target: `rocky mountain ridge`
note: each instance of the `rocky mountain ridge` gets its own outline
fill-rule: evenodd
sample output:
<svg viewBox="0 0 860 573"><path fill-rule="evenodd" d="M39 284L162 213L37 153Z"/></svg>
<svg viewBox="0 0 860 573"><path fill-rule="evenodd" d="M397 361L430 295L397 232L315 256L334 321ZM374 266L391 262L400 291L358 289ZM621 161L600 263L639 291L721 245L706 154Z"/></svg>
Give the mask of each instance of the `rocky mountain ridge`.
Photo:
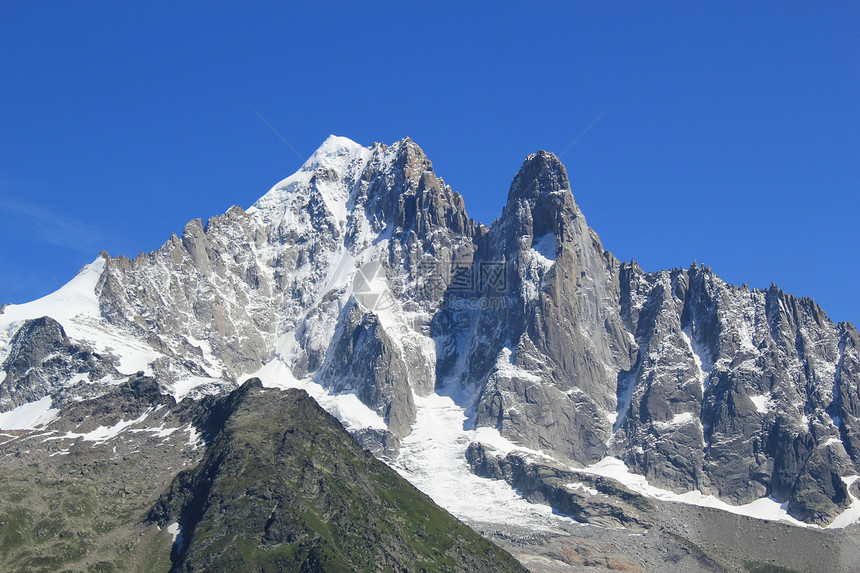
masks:
<svg viewBox="0 0 860 573"><path fill-rule="evenodd" d="M590 466L612 455L659 487L678 492L697 490L737 505L768 497L784 505L791 516L811 524L829 525L856 502L850 489L860 472L860 363L857 330L849 323L834 324L812 300L795 298L772 287L765 291L727 285L705 266L650 273L607 252L574 201L566 170L556 156L543 151L528 157L513 181L503 213L489 228L468 218L462 198L437 177L422 150L410 140L368 148L333 136L292 176L282 181L246 211L237 206L205 223L195 220L158 250L134 259L103 255L55 297L27 305L9 305L0 317L0 409L6 410L50 396L55 405L141 369L155 376L177 397L226 392L247 376L279 372L293 385L317 384L338 412L341 398L354 395L368 410L344 422L390 444L409 435L418 414L416 399L441 392L458 395L475 428L491 428L518 447L536 449L572 467ZM46 308L61 330L37 322Z"/></svg>

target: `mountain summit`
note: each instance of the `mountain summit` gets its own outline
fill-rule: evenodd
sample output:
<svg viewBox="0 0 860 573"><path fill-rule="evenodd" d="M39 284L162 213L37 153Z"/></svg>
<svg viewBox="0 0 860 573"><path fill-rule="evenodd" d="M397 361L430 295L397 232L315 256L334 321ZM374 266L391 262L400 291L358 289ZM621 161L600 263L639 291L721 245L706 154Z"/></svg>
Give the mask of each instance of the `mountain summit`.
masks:
<svg viewBox="0 0 860 573"><path fill-rule="evenodd" d="M268 386L304 388L360 439L443 505L463 517L477 519L456 495L436 484L421 461L422 449L442 448L463 488L487 486L466 465L467 444L480 442L484 458L536 452L565 466L620 479L641 494L734 508L754 516L760 507L795 523L842 526L860 517L860 504L851 488L860 474L860 337L851 323L834 324L813 300L796 298L773 287L765 291L727 284L702 265L650 273L607 252L574 201L565 167L554 154L542 151L528 157L513 181L503 213L489 228L468 218L462 197L440 179L422 150L409 139L366 147L332 135L297 172L276 185L250 208L232 207L222 216L192 221L157 250L133 259L103 254L60 291L30 304L7 306L0 317L0 410L37 413L17 424L47 419L54 410L141 370L159 381L163 391L179 399L225 393L253 375Z"/></svg>

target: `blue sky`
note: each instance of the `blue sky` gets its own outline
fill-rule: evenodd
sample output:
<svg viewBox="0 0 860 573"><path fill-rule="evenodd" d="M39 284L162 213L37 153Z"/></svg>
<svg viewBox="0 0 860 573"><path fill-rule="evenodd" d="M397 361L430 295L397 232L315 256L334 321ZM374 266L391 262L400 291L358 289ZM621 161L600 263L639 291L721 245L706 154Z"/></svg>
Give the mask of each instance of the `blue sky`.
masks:
<svg viewBox="0 0 860 573"><path fill-rule="evenodd" d="M221 214L235 203L247 208L273 184L297 169L330 132L367 144L410 136L421 145L447 183L464 195L470 216L489 224L501 211L510 182L526 155L542 148L563 155L577 201L608 249L623 260L635 259L647 270L689 266L694 260L710 265L724 280L764 288L773 282L792 294L815 297L832 319L860 322L860 307L855 296L860 279L860 192L860 3L691 2L448 3L377 3L17 2L0 2L0 302L25 302L57 289L102 250L131 256L157 248L189 220Z"/></svg>

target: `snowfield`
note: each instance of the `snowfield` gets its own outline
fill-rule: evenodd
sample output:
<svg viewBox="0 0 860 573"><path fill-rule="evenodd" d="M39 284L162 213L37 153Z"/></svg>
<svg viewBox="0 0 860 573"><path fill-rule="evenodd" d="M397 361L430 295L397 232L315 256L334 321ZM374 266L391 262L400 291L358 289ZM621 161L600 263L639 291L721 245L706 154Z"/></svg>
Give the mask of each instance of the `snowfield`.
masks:
<svg viewBox="0 0 860 573"><path fill-rule="evenodd" d="M35 429L47 424L57 417L58 410L52 408L52 402L51 398L46 396L40 400L24 404L6 412L0 413L0 429L7 430Z"/></svg>
<svg viewBox="0 0 860 573"><path fill-rule="evenodd" d="M556 515L548 505L529 503L504 481L479 477L472 473L465 458L466 447L479 436L477 431L466 429L468 419L465 409L457 405L451 397L434 394L426 397L415 396L418 415L411 434L402 440L400 454L394 463L394 468L414 485L455 516L467 522L501 524L512 523L542 531L557 531L557 525L572 523L572 519Z"/></svg>

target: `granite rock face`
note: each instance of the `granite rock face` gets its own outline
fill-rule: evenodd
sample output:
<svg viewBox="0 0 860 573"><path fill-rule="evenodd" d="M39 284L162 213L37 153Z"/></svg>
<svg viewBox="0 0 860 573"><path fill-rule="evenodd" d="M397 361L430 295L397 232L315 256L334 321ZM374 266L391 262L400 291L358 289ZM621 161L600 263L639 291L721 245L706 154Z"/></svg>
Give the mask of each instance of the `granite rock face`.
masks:
<svg viewBox="0 0 860 573"><path fill-rule="evenodd" d="M851 324L833 324L812 300L792 298L773 286L765 292L725 284L705 266L646 275L634 265L625 265L622 274L623 316L639 347L639 357L633 368L622 372L615 435L609 450L652 480L675 489L698 489L742 505L767 494L789 503L789 512L797 518L825 524L847 506L847 487L841 477L855 474L858 460L842 437L852 432L847 425L856 415L844 407L840 388L857 388L855 330Z"/></svg>
<svg viewBox="0 0 860 573"><path fill-rule="evenodd" d="M603 249L597 235L589 228L574 201L565 169L554 155L542 151L529 157L513 181L505 210L482 241L472 275L481 278L497 268L504 273L503 278L486 284L478 296L484 304L473 304L471 315L454 311L439 317L439 335L445 348L469 348L460 372L441 372L443 376L461 377L466 383L481 386L476 423L497 427L503 435L526 446L555 451L567 458L585 463L602 459L610 433L605 414L615 408L617 373L632 363L631 343L621 321L618 300L619 262ZM452 301L448 308L468 306ZM466 325L458 330L447 325Z"/></svg>
<svg viewBox="0 0 860 573"><path fill-rule="evenodd" d="M528 157L512 182L503 214L488 228L468 218L462 198L439 178L422 150L410 140L368 148L333 136L294 175L279 183L247 210L237 206L205 223L196 219L156 251L133 258L103 256L90 268L89 311L70 317L17 319L22 309L10 304L0 316L0 411L50 395L55 402L100 391L98 380L120 379L141 368L158 378L167 392L195 397L232 390L244 378L276 363L293 381L315 381L334 394L352 393L389 427L360 433L374 450L390 456L415 423L418 399L440 391L465 397L476 427L490 427L519 446L540 450L567 465L584 466L614 455L657 486L679 492L698 490L739 505L767 496L788 504L790 514L809 523L828 524L852 502L849 486L860 472L860 337L851 323L833 323L813 300L796 298L774 287L764 290L728 285L705 266L645 273L635 262L623 263L606 251L575 202L566 170L555 155L542 151Z"/></svg>
<svg viewBox="0 0 860 573"><path fill-rule="evenodd" d="M424 395L434 390L435 355L426 330L442 298L453 261L471 256L476 225L466 214L462 198L433 173L432 165L418 146L407 139L392 146L377 145L369 150L342 138L331 137L295 175L279 183L246 212L238 206L204 224L199 219L188 223L181 237L174 236L158 251L132 259L110 258L96 288L103 316L114 326L137 333L164 355L154 366L162 378L182 378L190 374L232 381L276 358L284 360L297 378L321 372L324 384L338 391L353 387L364 402L385 417L396 434L407 434L414 417L411 391ZM355 274L369 264L375 265L367 280L378 282L379 300L353 295ZM393 368L384 378L361 380L371 362ZM361 334L371 322L376 324L362 341L368 348L354 350L347 338ZM347 349L360 351L361 361L337 355Z"/></svg>
<svg viewBox="0 0 860 573"><path fill-rule="evenodd" d="M106 377L120 378L121 374L115 369L113 358L97 353L87 345L71 341L60 324L49 316L25 321L12 338L9 344L8 355L0 366L5 375L0 384L0 412L49 396L59 400L63 391L69 386L85 381L95 383ZM92 393L93 388L88 385L77 388L77 392Z"/></svg>
<svg viewBox="0 0 860 573"><path fill-rule="evenodd" d="M827 524L850 504L846 486L859 467L852 440L857 417L857 330L848 323L833 324L813 300L793 298L773 286L765 291L727 285L705 267L645 274L635 263L621 264L603 248L574 203L564 168L552 154L539 153L529 157L512 184L507 207L479 247L477 265L500 257L507 275L502 292L487 288L480 295L479 312L439 314L439 338L466 337L469 351L461 373L443 372L479 387L476 424L494 427L513 442L586 465L609 455L616 456L655 485L680 492L696 489L740 505L768 495L788 504L789 514L810 523ZM464 341L442 345L462 349Z"/></svg>
<svg viewBox="0 0 860 573"><path fill-rule="evenodd" d="M404 354L390 351L396 344L380 325L379 319L375 314L363 312L357 304L353 304L346 315L346 319L340 324L323 370L323 377L333 381L333 389L338 392L352 392L381 415L392 432L401 437L408 434L415 416L415 407L412 392L408 383L410 367Z"/></svg>

